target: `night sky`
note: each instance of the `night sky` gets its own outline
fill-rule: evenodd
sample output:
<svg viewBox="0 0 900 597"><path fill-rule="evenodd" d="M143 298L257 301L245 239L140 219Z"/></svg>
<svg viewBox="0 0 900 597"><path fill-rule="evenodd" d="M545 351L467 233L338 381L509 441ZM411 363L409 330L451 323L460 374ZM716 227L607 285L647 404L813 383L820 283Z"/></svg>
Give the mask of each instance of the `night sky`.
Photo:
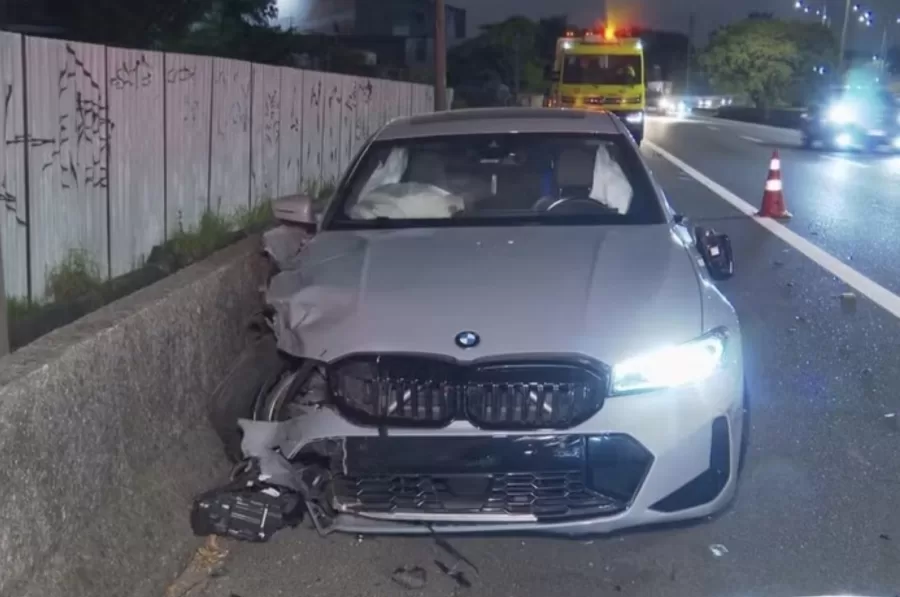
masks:
<svg viewBox="0 0 900 597"><path fill-rule="evenodd" d="M717 26L743 17L752 10L770 12L782 17L799 16L793 8L793 0L605 0L612 17L620 22L631 21L657 28L687 30L690 10L697 12L695 44L703 45L711 31ZM479 24L497 21L514 14L536 17L568 13L572 22L587 25L602 13L603 0L446 0L451 4L467 9L470 35L477 32ZM881 40L882 25L878 24L869 30L853 21L852 35L853 45L863 49L876 49ZM868 0L862 4L882 16L888 15L888 7L893 6L892 24L900 15L900 3L895 0ZM836 20L835 28L839 30L844 6L843 0L811 0L821 6L827 3L829 12ZM900 44L900 25L893 24L891 28L891 44Z"/></svg>

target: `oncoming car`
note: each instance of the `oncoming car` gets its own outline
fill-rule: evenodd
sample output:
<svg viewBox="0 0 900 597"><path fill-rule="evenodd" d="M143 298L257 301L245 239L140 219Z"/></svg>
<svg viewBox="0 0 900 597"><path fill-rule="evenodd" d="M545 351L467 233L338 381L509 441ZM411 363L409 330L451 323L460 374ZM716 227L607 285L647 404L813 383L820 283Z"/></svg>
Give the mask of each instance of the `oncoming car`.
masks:
<svg viewBox="0 0 900 597"><path fill-rule="evenodd" d="M837 86L829 89L802 115L801 126L802 146L806 148L822 147L831 150L857 150L874 151L881 147L886 147L894 151L900 150L900 106L894 96L886 90L878 88Z"/></svg>
<svg viewBox="0 0 900 597"><path fill-rule="evenodd" d="M714 284L734 272L729 238L701 228L692 229L670 208L622 123L608 113L534 108L504 108L455 111L395 120L376 133L352 163L319 221L306 197L284 199L275 210L289 224L266 233L265 243L275 267L266 292L267 322L273 332L255 345L222 385L213 419L231 454L240 461L229 483L197 497L192 515L193 531L260 542L306 517L320 533L540 532L577 535L707 516L723 508L735 493L745 421L741 334L735 311ZM316 232L300 251L304 227Z"/></svg>

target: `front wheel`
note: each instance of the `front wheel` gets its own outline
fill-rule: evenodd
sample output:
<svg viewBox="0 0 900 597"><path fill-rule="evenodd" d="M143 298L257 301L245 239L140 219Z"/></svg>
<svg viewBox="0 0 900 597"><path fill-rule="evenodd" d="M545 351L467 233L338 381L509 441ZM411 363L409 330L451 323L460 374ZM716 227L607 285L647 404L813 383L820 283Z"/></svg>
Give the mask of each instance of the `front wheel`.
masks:
<svg viewBox="0 0 900 597"><path fill-rule="evenodd" d="M242 418L254 419L254 410L259 401L260 395L268 395L270 390L283 376L288 364L278 351L276 339L270 334L264 334L253 341L241 354L230 371L213 393L209 414L210 423L222 442L226 455L233 463L242 459L242 435L237 421Z"/></svg>

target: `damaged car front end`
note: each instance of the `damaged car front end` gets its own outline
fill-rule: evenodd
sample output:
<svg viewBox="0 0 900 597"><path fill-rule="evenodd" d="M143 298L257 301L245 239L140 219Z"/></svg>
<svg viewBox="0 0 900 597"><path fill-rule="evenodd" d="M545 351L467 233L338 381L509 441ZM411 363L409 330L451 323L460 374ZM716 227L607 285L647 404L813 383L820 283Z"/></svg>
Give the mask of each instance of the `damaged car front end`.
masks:
<svg viewBox="0 0 900 597"><path fill-rule="evenodd" d="M306 517L319 532L398 533L533 531L566 534L590 534L710 515L725 506L735 492L743 435L744 386L740 331L734 311L710 279L732 275L728 238L703 230L690 230L671 212L621 125L604 114L548 117L531 110L509 110L504 119L472 113L414 118L386 126L355 160L318 225L305 198L287 201L281 218L290 222L265 234L266 251L275 266L266 291L267 318L274 340L266 376L239 416L241 461L228 484L197 497L192 515L193 531L261 542ZM319 228L307 244L305 229Z"/></svg>

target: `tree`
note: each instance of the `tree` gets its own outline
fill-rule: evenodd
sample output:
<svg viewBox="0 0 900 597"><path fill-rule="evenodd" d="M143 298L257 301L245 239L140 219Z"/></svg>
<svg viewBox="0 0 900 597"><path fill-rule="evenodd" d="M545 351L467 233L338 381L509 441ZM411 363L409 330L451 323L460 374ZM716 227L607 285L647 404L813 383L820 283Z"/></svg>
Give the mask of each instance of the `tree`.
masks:
<svg viewBox="0 0 900 597"><path fill-rule="evenodd" d="M455 88L458 96L468 95L468 90L479 98L464 97L470 105L485 103L484 93L478 92L479 88L497 90L495 101L499 102L502 95L505 99L508 89L514 89L518 77L519 87L522 92L543 92L548 82L544 78L545 68L553 62L557 40L566 33L566 19L559 16L542 19L536 22L521 16L514 16L501 22L483 26L480 35L451 49L448 54L448 84Z"/></svg>
<svg viewBox="0 0 900 597"><path fill-rule="evenodd" d="M218 55L251 60L268 61L260 56L271 53L272 47L283 47L289 37L268 24L277 16L275 0L207 0L208 6L202 17L191 25L190 33L179 38L170 40L166 45L166 49Z"/></svg>
<svg viewBox="0 0 900 597"><path fill-rule="evenodd" d="M689 39L686 34L679 32L646 29L642 29L634 32L641 39L644 49L645 62L649 73L650 69L654 66L658 66L663 79L672 79L674 73L683 73L687 62L689 43Z"/></svg>
<svg viewBox="0 0 900 597"><path fill-rule="evenodd" d="M722 28L715 32L700 61L715 88L728 93L746 94L757 107L767 108L780 101L788 99L798 101L811 91L821 79L818 67L830 68L836 61L836 42L831 32L821 25L809 23L793 23L767 18L750 18Z"/></svg>
<svg viewBox="0 0 900 597"><path fill-rule="evenodd" d="M7 0L6 15L11 25L31 25L52 26L58 29L60 36L78 41L143 48L162 47L181 41L200 23L208 22L213 16L218 16L220 25L230 25L241 30L245 27L265 27L275 14L275 0L152 0L141 2L131 2L120 0L45 0L41 3L30 0Z"/></svg>

